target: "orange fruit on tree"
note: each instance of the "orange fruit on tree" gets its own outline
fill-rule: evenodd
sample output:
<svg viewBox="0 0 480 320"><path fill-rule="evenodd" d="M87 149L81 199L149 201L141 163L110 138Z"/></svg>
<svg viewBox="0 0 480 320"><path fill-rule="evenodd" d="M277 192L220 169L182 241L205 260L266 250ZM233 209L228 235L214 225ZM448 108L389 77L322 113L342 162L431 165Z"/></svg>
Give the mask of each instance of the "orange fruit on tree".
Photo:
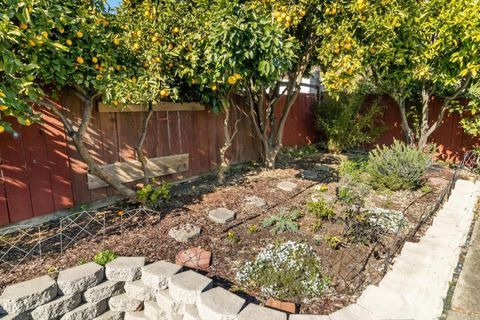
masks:
<svg viewBox="0 0 480 320"><path fill-rule="evenodd" d="M68 39L66 41L66 45L69 46L71 46L73 44L72 40Z"/></svg>
<svg viewBox="0 0 480 320"><path fill-rule="evenodd" d="M44 30L41 34L43 38L48 39L49 36L47 32L45 31Z"/></svg>
<svg viewBox="0 0 480 320"><path fill-rule="evenodd" d="M0 133L2 133L6 130L5 129L4 127L0 125Z"/></svg>
<svg viewBox="0 0 480 320"><path fill-rule="evenodd" d="M0 111L6 111L8 108L8 106L4 105L0 105Z"/></svg>
<svg viewBox="0 0 480 320"><path fill-rule="evenodd" d="M237 80L238 79L234 76L229 76L227 80L227 82L231 85L232 85L236 84Z"/></svg>
<svg viewBox="0 0 480 320"><path fill-rule="evenodd" d="M20 25L20 29L24 30L28 29L28 24L22 23Z"/></svg>
<svg viewBox="0 0 480 320"><path fill-rule="evenodd" d="M98 58L97 57L93 57L92 60L93 63L97 63L98 62Z"/></svg>
<svg viewBox="0 0 480 320"><path fill-rule="evenodd" d="M84 61L83 57L80 56L76 58L76 62L79 64L83 64L84 62Z"/></svg>
<svg viewBox="0 0 480 320"><path fill-rule="evenodd" d="M76 32L76 37L79 38L83 38L84 35L83 32L79 31Z"/></svg>

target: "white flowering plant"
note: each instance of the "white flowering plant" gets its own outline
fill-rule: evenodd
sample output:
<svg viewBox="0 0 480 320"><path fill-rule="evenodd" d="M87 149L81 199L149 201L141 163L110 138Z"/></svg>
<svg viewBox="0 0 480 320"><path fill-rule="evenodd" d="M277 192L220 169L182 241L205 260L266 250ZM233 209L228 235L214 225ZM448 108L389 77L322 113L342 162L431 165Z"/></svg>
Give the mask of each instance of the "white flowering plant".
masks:
<svg viewBox="0 0 480 320"><path fill-rule="evenodd" d="M402 212L397 211L393 210L388 210L381 208L375 208L368 211L367 216L370 224L383 230L387 232L396 232L402 229L407 225L407 221Z"/></svg>
<svg viewBox="0 0 480 320"><path fill-rule="evenodd" d="M288 300L294 300L306 298L312 298L320 296L328 286L330 282L330 278L323 273L319 258L308 244L288 241L277 245L268 245L259 253L254 261L250 261L244 264L237 272L237 279L241 285L253 290L259 290L265 296Z"/></svg>

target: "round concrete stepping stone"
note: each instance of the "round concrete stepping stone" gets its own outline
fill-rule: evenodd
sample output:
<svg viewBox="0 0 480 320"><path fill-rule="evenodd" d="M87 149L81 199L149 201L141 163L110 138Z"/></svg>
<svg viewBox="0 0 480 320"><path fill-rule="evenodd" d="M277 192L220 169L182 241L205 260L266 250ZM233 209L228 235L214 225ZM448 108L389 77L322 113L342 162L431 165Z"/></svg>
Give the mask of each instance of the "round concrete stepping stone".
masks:
<svg viewBox="0 0 480 320"><path fill-rule="evenodd" d="M245 303L245 300L230 292L220 287L216 287L202 293L197 303L197 308L201 319L217 320L232 319L239 313Z"/></svg>
<svg viewBox="0 0 480 320"><path fill-rule="evenodd" d="M169 233L168 233L170 237L174 238L175 240L179 242L186 243L192 238L200 234L201 232L201 228L197 226L193 225L189 223L185 223L187 224L180 225L170 229Z"/></svg>
<svg viewBox="0 0 480 320"><path fill-rule="evenodd" d="M36 308L31 312L31 316L32 320L54 319L67 313L77 307L81 302L81 294L77 292L77 294L62 296L46 304Z"/></svg>
<svg viewBox="0 0 480 320"><path fill-rule="evenodd" d="M115 281L134 281L140 279L141 275L141 269L145 264L145 257L118 257L113 261L107 264L105 268L106 276L108 280Z"/></svg>
<svg viewBox="0 0 480 320"><path fill-rule="evenodd" d="M90 320L104 313L108 309L107 300L102 301L97 303L86 303L67 313L59 319L64 320Z"/></svg>
<svg viewBox="0 0 480 320"><path fill-rule="evenodd" d="M192 248L179 252L176 256L176 264L187 267L197 269L202 269L204 270L209 268L212 255L210 251L205 250L199 247Z"/></svg>
<svg viewBox="0 0 480 320"><path fill-rule="evenodd" d="M282 181L277 184L277 188L283 191L290 192L294 191L297 188L297 184L289 181Z"/></svg>
<svg viewBox="0 0 480 320"><path fill-rule="evenodd" d="M125 291L128 296L134 299L146 301L154 300L155 298L155 291L156 290L151 287L145 285L141 280L137 280L137 281L130 282L126 282L125 285Z"/></svg>
<svg viewBox="0 0 480 320"><path fill-rule="evenodd" d="M124 315L122 312L108 311L107 312L93 319L96 320L122 320L124 319Z"/></svg>
<svg viewBox="0 0 480 320"><path fill-rule="evenodd" d="M104 268L101 266L93 262L92 262L61 271L58 276L57 283L60 290L64 295L77 293L85 291L90 288L95 286L101 282L104 278Z"/></svg>
<svg viewBox="0 0 480 320"><path fill-rule="evenodd" d="M266 203L265 199L262 198L257 196L250 196L245 199L245 204L249 206L262 207L266 205Z"/></svg>
<svg viewBox="0 0 480 320"><path fill-rule="evenodd" d="M130 298L127 294L122 294L113 297L108 300L108 305L110 309L110 310L120 312L135 311L139 310L142 306L142 301L135 299Z"/></svg>
<svg viewBox="0 0 480 320"><path fill-rule="evenodd" d="M98 285L89 289L83 293L83 300L87 302L94 303L98 302L116 295L124 293L124 283L122 282L110 281L106 281Z"/></svg>
<svg viewBox="0 0 480 320"><path fill-rule="evenodd" d="M233 220L235 217L235 212L226 208L219 208L212 210L209 212L209 216L210 220L216 223L223 224Z"/></svg>
<svg viewBox="0 0 480 320"><path fill-rule="evenodd" d="M201 293L212 286L212 280L200 274L190 270L190 271L183 272L175 275L170 279L169 288L169 293L172 298L181 303L188 304L195 304Z"/></svg>
<svg viewBox="0 0 480 320"><path fill-rule="evenodd" d="M178 265L165 261L158 261L142 268L142 277L141 279L144 284L157 290L164 289L168 288L168 282L171 277L182 269L182 267Z"/></svg>
<svg viewBox="0 0 480 320"><path fill-rule="evenodd" d="M9 314L20 314L26 311L33 309L50 301L57 296L57 285L55 281L48 276L44 276L9 286L6 288L0 297L0 310L4 310Z"/></svg>
<svg viewBox="0 0 480 320"><path fill-rule="evenodd" d="M249 320L253 319L258 320L287 320L287 316L286 313L271 309L261 306L253 304L248 304L237 316L236 320Z"/></svg>

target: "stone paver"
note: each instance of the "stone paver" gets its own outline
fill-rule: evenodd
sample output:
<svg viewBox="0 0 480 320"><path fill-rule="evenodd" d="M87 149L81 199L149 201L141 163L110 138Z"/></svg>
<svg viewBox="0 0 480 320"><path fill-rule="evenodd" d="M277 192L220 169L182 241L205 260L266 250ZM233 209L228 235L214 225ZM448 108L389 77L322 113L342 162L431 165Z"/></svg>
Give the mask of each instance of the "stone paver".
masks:
<svg viewBox="0 0 480 320"><path fill-rule="evenodd" d="M202 293L197 302L198 313L202 319L217 320L231 320L237 315L245 304L245 300L219 286Z"/></svg>
<svg viewBox="0 0 480 320"><path fill-rule="evenodd" d="M60 320L89 320L93 319L97 317L103 313L108 309L107 301L103 299L103 301L95 303L87 303L83 304L69 312L64 315Z"/></svg>
<svg viewBox="0 0 480 320"><path fill-rule="evenodd" d="M364 308L356 304L352 304L352 305L337 311L329 315L331 320L381 320L376 315Z"/></svg>
<svg viewBox="0 0 480 320"><path fill-rule="evenodd" d="M156 302L152 301L146 301L144 304L144 313L147 318L151 320L163 320L166 318L165 314L160 308Z"/></svg>
<svg viewBox="0 0 480 320"><path fill-rule="evenodd" d="M96 320L122 320L124 319L124 315L122 312L108 311L93 319Z"/></svg>
<svg viewBox="0 0 480 320"><path fill-rule="evenodd" d="M190 270L190 271L183 272L172 276L169 282L169 294L176 300L182 303L187 304L194 304L204 290L210 288L212 284L212 280L202 275Z"/></svg>
<svg viewBox="0 0 480 320"><path fill-rule="evenodd" d="M101 266L93 262L85 264L68 269L60 272L58 277L57 282L59 289L63 294L72 294L82 292L90 288L95 286L101 282L104 278L104 268Z"/></svg>
<svg viewBox="0 0 480 320"><path fill-rule="evenodd" d="M266 204L266 200L263 198L256 196L250 196L246 198L245 199L245 205L259 207L264 207Z"/></svg>
<svg viewBox="0 0 480 320"><path fill-rule="evenodd" d="M141 279L144 284L151 287L155 289L166 289L168 286L168 282L171 277L179 272L182 268L181 266L165 261L158 261L142 268L142 277Z"/></svg>
<svg viewBox="0 0 480 320"><path fill-rule="evenodd" d="M290 192L294 191L297 187L297 184L289 181L283 181L277 184L277 188L283 191Z"/></svg>
<svg viewBox="0 0 480 320"><path fill-rule="evenodd" d="M358 300L357 304L375 314L382 319L408 319L413 312L412 308L398 292L385 288L381 288L374 286L368 286L366 289Z"/></svg>
<svg viewBox="0 0 480 320"><path fill-rule="evenodd" d="M31 317L29 312L22 312L24 313L14 314L10 314L0 317L3 320L31 320Z"/></svg>
<svg viewBox="0 0 480 320"><path fill-rule="evenodd" d="M166 313L168 315L175 315L180 313L182 306L179 302L172 298L169 292L170 291L166 289L164 290L160 290L157 292L156 299L157 305L159 309Z"/></svg>
<svg viewBox="0 0 480 320"><path fill-rule="evenodd" d="M48 302L57 296L57 285L54 280L47 276L43 276L38 278L12 285L6 288L0 297L0 312L3 308L8 314L19 314L35 308Z"/></svg>
<svg viewBox="0 0 480 320"><path fill-rule="evenodd" d="M37 308L31 312L31 318L34 320L38 320L53 319L63 315L67 313L77 307L81 302L81 293L75 293L77 294L62 296L48 303Z"/></svg>
<svg viewBox="0 0 480 320"><path fill-rule="evenodd" d="M204 270L209 268L212 254L208 251L199 247L195 247L197 248L192 248L185 250L180 251L176 256L176 264L178 265L196 269L202 269Z"/></svg>
<svg viewBox="0 0 480 320"><path fill-rule="evenodd" d="M134 299L136 299L146 301L154 300L155 298L155 291L156 290L151 287L144 284L141 280L137 280L137 281L130 282L126 282L125 285L125 291L128 296Z"/></svg>
<svg viewBox="0 0 480 320"><path fill-rule="evenodd" d="M124 283L115 281L106 281L98 285L89 289L83 293L83 300L91 303L95 303L119 294L124 293Z"/></svg>
<svg viewBox="0 0 480 320"><path fill-rule="evenodd" d="M287 316L286 313L271 309L261 306L253 304L249 304L237 315L236 320L253 320L251 319L260 320L287 320Z"/></svg>
<svg viewBox="0 0 480 320"><path fill-rule="evenodd" d="M199 315L198 312L198 310L195 305L188 305L185 307L183 319L181 320L202 320ZM262 319L257 319L260 320ZM273 318L272 320L274 320Z"/></svg>
<svg viewBox="0 0 480 320"><path fill-rule="evenodd" d="M216 208L218 209L211 210L209 213L209 219L215 223L224 224L233 220L234 220L235 216L235 212L229 209L225 208Z"/></svg>
<svg viewBox="0 0 480 320"><path fill-rule="evenodd" d="M181 225L180 225L173 228L169 230L169 236L179 242L186 243L191 239L195 237L201 233L201 228L192 224L188 223L185 224Z"/></svg>
<svg viewBox="0 0 480 320"><path fill-rule="evenodd" d="M125 313L125 320L152 320L145 315L144 311L136 311L134 312L130 311Z"/></svg>
<svg viewBox="0 0 480 320"><path fill-rule="evenodd" d="M131 298L125 294L121 294L113 297L108 300L108 305L110 309L110 310L115 311L122 312L131 311L135 311L139 310L142 306L143 302L139 300Z"/></svg>
<svg viewBox="0 0 480 320"><path fill-rule="evenodd" d="M479 270L480 262L480 220L476 221L472 236L471 243L464 262L463 267L456 285L451 304L452 308L452 313L448 316L447 320L468 320L475 316L479 318L472 318L475 319L480 319L480 274Z"/></svg>
<svg viewBox="0 0 480 320"><path fill-rule="evenodd" d="M141 275L141 269L145 264L145 257L118 257L113 261L107 264L105 268L106 276L108 280L115 281L134 281L140 279Z"/></svg>

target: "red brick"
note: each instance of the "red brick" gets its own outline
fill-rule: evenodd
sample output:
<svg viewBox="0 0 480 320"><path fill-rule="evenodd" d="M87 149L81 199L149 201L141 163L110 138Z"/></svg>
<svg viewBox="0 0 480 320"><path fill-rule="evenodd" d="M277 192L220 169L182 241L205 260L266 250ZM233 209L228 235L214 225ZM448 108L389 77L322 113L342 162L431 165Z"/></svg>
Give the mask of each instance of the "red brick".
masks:
<svg viewBox="0 0 480 320"><path fill-rule="evenodd" d="M179 252L176 256L176 264L196 269L202 269L204 270L209 268L211 259L211 252L210 252L199 247L192 248Z"/></svg>
<svg viewBox="0 0 480 320"><path fill-rule="evenodd" d="M270 298L266 300L265 306L282 311L292 314L296 314L296 307L295 303L282 301L271 298Z"/></svg>

